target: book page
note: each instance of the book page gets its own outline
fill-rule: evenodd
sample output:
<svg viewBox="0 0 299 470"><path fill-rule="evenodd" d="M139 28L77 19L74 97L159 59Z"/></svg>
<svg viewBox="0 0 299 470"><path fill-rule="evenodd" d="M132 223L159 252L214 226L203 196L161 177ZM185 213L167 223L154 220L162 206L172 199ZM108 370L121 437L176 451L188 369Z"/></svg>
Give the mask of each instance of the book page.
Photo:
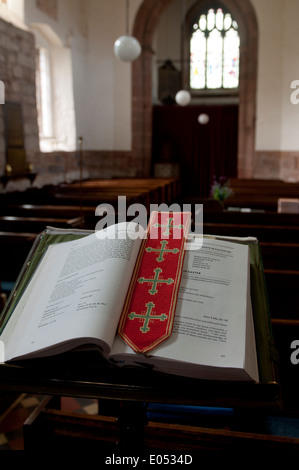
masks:
<svg viewBox="0 0 299 470"><path fill-rule="evenodd" d="M247 284L248 248L213 240L205 240L200 250L187 252L180 288L172 338L169 343L176 344L176 350L179 344L178 338L190 345L181 349L180 354L181 361L187 359L193 348L192 343L202 344L197 356L192 360L209 365L216 365L220 364L231 365L232 358L228 351L232 350L238 352L237 357L243 357L243 346L237 338L241 336L245 339ZM165 355L165 348L172 346L165 343L163 355Z"/></svg>
<svg viewBox="0 0 299 470"><path fill-rule="evenodd" d="M245 356L248 278L249 251L248 246L226 241L204 238L202 249L186 251L172 335L169 339L152 351L151 355L153 359L158 357L164 359L214 367L230 367L243 368ZM117 339L111 352L117 354L129 353L129 347Z"/></svg>
<svg viewBox="0 0 299 470"><path fill-rule="evenodd" d="M117 229L117 236L104 235L101 239L95 234L73 241L49 246L37 270L15 310L1 337L5 344L6 360L47 348L59 343L81 338L97 338L103 340L108 346L112 344L122 307L142 239L126 236L127 227L125 223L110 229Z"/></svg>

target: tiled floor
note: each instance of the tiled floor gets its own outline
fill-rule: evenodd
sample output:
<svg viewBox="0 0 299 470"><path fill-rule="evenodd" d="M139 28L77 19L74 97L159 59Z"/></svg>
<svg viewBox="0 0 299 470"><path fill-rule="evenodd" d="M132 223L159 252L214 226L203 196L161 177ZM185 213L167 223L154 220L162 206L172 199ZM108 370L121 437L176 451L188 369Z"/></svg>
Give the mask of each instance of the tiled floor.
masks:
<svg viewBox="0 0 299 470"><path fill-rule="evenodd" d="M24 450L23 433L22 429L23 424L32 412L39 404L44 397L40 396L23 394L21 395L2 398L2 402L5 406L0 408L0 450ZM96 400L80 399L76 400L73 398L61 398L61 408L66 411L81 412L89 414L96 414L98 409L98 405Z"/></svg>

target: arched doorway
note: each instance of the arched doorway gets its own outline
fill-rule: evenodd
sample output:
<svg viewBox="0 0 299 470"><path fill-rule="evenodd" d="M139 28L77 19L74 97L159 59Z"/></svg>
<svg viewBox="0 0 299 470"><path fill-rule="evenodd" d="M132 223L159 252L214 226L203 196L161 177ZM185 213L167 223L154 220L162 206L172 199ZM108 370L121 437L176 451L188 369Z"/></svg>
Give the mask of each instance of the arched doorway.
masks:
<svg viewBox="0 0 299 470"><path fill-rule="evenodd" d="M133 152L137 165L137 174L142 175L150 175L152 151L152 62L153 56L152 43L155 30L161 14L166 7L172 0L144 0L137 13L133 29L133 33L139 40L142 46L142 55L132 66L132 118ZM238 122L238 177L245 178L250 178L252 174L255 138L256 89L257 71L258 27L254 10L249 0L222 0L222 4L230 10L239 24L241 41L240 52L239 113ZM196 8L200 4L213 4L208 0L198 0L191 8Z"/></svg>

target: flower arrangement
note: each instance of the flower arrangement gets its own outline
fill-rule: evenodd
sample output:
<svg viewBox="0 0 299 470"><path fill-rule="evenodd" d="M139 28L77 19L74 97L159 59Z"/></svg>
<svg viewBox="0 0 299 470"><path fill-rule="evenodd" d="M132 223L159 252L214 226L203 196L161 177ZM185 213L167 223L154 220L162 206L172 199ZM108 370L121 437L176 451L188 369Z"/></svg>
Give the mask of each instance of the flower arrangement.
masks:
<svg viewBox="0 0 299 470"><path fill-rule="evenodd" d="M221 176L217 182L216 177L213 178L213 181L211 189L211 196L216 200L218 200L223 206L224 201L229 197L233 195L233 191L230 186L229 181L226 177L222 176Z"/></svg>

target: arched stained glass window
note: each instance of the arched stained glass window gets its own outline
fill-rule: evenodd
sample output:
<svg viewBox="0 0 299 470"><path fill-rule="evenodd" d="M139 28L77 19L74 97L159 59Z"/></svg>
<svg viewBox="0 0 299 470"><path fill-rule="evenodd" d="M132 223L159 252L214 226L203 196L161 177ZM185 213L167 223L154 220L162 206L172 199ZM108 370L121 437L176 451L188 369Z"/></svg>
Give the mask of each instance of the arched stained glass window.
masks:
<svg viewBox="0 0 299 470"><path fill-rule="evenodd" d="M230 13L221 8L214 9L210 8L207 12L200 15L198 22L193 25L193 29L190 41L190 88L194 90L215 89L237 89L239 85L239 69L240 47L240 39L238 31L238 25Z"/></svg>

